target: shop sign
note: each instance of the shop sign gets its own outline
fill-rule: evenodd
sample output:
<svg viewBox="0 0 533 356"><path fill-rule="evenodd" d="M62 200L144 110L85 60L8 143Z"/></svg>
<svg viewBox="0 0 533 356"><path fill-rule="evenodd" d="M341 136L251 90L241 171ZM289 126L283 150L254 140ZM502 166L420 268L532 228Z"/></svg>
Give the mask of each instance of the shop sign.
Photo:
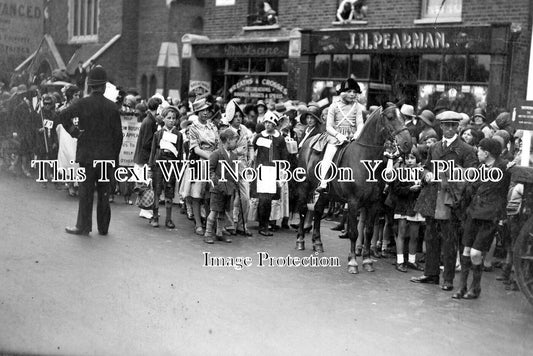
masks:
<svg viewBox="0 0 533 356"><path fill-rule="evenodd" d="M288 91L286 87L278 82L268 78L246 78L239 81L228 89L229 93L234 97L258 99L282 99L287 97Z"/></svg>
<svg viewBox="0 0 533 356"><path fill-rule="evenodd" d="M533 131L533 101L525 101L519 106L513 109L512 121L514 122L516 129Z"/></svg>
<svg viewBox="0 0 533 356"><path fill-rule="evenodd" d="M428 29L397 29L383 30L339 31L316 32L311 35L311 53L344 53L355 52L359 53L370 52L438 52L446 51L455 52L490 52L491 27L474 27L472 28L450 28Z"/></svg>
<svg viewBox="0 0 533 356"><path fill-rule="evenodd" d="M198 44L194 45L194 52L197 58L225 58L248 57L259 57L263 58L270 57L279 57L288 58L289 46L288 42L281 42L279 43L259 43L237 44Z"/></svg>

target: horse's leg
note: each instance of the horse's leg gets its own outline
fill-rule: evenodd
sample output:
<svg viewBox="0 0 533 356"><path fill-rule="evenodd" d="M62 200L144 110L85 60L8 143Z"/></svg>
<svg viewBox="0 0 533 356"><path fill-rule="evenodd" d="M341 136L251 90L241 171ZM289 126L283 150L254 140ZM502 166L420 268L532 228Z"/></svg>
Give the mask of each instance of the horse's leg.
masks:
<svg viewBox="0 0 533 356"><path fill-rule="evenodd" d="M375 270L373 266L373 261L370 254L370 247L373 235L374 229L374 224L376 223L377 213L377 209L374 204L366 209L366 215L364 231L364 243L363 268L368 272L374 272Z"/></svg>
<svg viewBox="0 0 533 356"><path fill-rule="evenodd" d="M356 274L360 272L358 272L358 266L356 258L356 244L358 235L357 228L357 220L356 220L358 209L358 204L352 200L348 204L348 210L347 227L348 235L350 239L350 253L348 257L348 272L352 274Z"/></svg>
<svg viewBox="0 0 533 356"><path fill-rule="evenodd" d="M305 228L304 230L305 219L308 211L307 204L307 194L306 189L301 185L298 189L299 192L298 197L298 206L299 222L297 234L296 247L297 250L305 250ZM306 183L300 183L303 185L308 186Z"/></svg>
<svg viewBox="0 0 533 356"><path fill-rule="evenodd" d="M324 252L323 245L321 240L321 236L320 232L322 215L325 209L325 208L329 201L324 195L325 194L320 194L317 202L316 202L314 211L313 232L312 240L313 244L313 251L320 253Z"/></svg>

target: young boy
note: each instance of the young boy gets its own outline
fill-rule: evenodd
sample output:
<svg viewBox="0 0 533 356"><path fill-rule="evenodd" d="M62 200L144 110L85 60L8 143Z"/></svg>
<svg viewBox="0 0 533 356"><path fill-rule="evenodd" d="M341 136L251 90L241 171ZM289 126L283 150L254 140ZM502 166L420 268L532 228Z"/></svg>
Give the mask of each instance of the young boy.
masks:
<svg viewBox="0 0 533 356"><path fill-rule="evenodd" d="M159 197L164 188L165 197L166 217L165 227L172 229L176 227L171 219L173 199L175 192L176 179L175 175L171 174L168 180L165 180L160 167L157 161L181 160L183 155L183 140L182 135L175 125L178 114L178 108L170 106L163 109L162 114L164 126L161 130L155 132L153 138L149 164L154 175L154 187L155 199L153 209L153 217L150 224L155 228L159 226L158 210L159 204ZM167 169L170 169L170 162L162 162L162 164L168 164Z"/></svg>
<svg viewBox="0 0 533 356"><path fill-rule="evenodd" d="M227 170L225 177L226 181L221 181L222 163L225 161L232 169L236 165L232 162L237 160L236 154L232 152L237 146L238 137L237 133L230 129L226 129L220 133L219 137L221 142L221 147L213 152L209 158L209 178L212 183L210 197L210 212L207 218L206 229L203 241L209 244L214 244L213 233L214 227L216 222L216 239L228 243L232 242L231 238L223 234L222 230L225 217L227 213L231 212L231 204L233 195L237 188L237 182Z"/></svg>

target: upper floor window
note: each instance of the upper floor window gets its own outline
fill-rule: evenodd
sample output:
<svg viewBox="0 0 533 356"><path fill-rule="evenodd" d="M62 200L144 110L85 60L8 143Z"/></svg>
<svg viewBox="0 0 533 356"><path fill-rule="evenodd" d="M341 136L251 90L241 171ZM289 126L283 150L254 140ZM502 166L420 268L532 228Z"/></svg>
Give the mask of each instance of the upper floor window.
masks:
<svg viewBox="0 0 533 356"><path fill-rule="evenodd" d="M98 16L99 0L69 0L69 28L70 40L73 42L88 42L97 41L98 37Z"/></svg>
<svg viewBox="0 0 533 356"><path fill-rule="evenodd" d="M249 0L249 13L247 21L247 26L272 26L278 24L278 0Z"/></svg>
<svg viewBox="0 0 533 356"><path fill-rule="evenodd" d="M422 0L421 20L416 20L422 22L442 22L460 22L462 13L462 0Z"/></svg>

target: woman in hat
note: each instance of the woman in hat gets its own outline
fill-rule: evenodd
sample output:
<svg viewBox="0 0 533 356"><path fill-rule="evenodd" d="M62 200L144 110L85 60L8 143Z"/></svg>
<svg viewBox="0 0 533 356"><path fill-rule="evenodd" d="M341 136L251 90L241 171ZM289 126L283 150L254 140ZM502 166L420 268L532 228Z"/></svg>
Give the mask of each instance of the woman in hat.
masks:
<svg viewBox="0 0 533 356"><path fill-rule="evenodd" d="M263 123L265 115L268 109L264 101L263 100L259 100L256 105L256 111L257 115L256 124L258 125L262 123Z"/></svg>
<svg viewBox="0 0 533 356"><path fill-rule="evenodd" d="M326 126L326 130L329 136L319 174L320 184L317 191L321 192L325 190L327 185L326 176L338 147L344 143L358 137L364 125L363 116L364 107L357 101L358 94L361 94L361 90L357 82L353 78L349 78L342 82L339 90L340 100L333 103L329 109Z"/></svg>
<svg viewBox="0 0 533 356"><path fill-rule="evenodd" d="M324 122L320 114L320 108L314 103L310 103L308 107L302 113L300 117L300 123L303 125L307 125L303 133L303 136L298 146L299 150L302 147L305 141L318 134L323 132L322 125Z"/></svg>
<svg viewBox="0 0 533 356"><path fill-rule="evenodd" d="M276 128L278 124L278 117L270 111L265 114L264 121L265 129L261 133L257 134L253 141L253 146L256 151L255 160L255 166L274 166L274 160L287 160L288 154L285 139ZM272 209L272 200L280 200L280 189L278 185L275 193L257 193L257 184L262 184L259 180L255 186L255 192L259 201L258 203L257 212L259 224L259 234L266 236L273 236L269 229L269 222Z"/></svg>
<svg viewBox="0 0 533 356"><path fill-rule="evenodd" d="M472 126L483 133L485 138L490 138L492 135L492 130L488 124L487 123L485 111L481 108L476 108L472 117Z"/></svg>
<svg viewBox="0 0 533 356"><path fill-rule="evenodd" d="M208 160L212 152L218 148L219 142L218 131L215 125L208 121L211 114L211 105L207 102L205 98L197 99L193 104L193 111L198 116L198 120L189 126L189 143L190 159L201 160ZM204 197L206 192L206 186L205 182L191 182L189 194L192 198L193 211L195 222L195 232L199 235L204 235L204 229L202 228L201 213L200 209L201 201Z"/></svg>

